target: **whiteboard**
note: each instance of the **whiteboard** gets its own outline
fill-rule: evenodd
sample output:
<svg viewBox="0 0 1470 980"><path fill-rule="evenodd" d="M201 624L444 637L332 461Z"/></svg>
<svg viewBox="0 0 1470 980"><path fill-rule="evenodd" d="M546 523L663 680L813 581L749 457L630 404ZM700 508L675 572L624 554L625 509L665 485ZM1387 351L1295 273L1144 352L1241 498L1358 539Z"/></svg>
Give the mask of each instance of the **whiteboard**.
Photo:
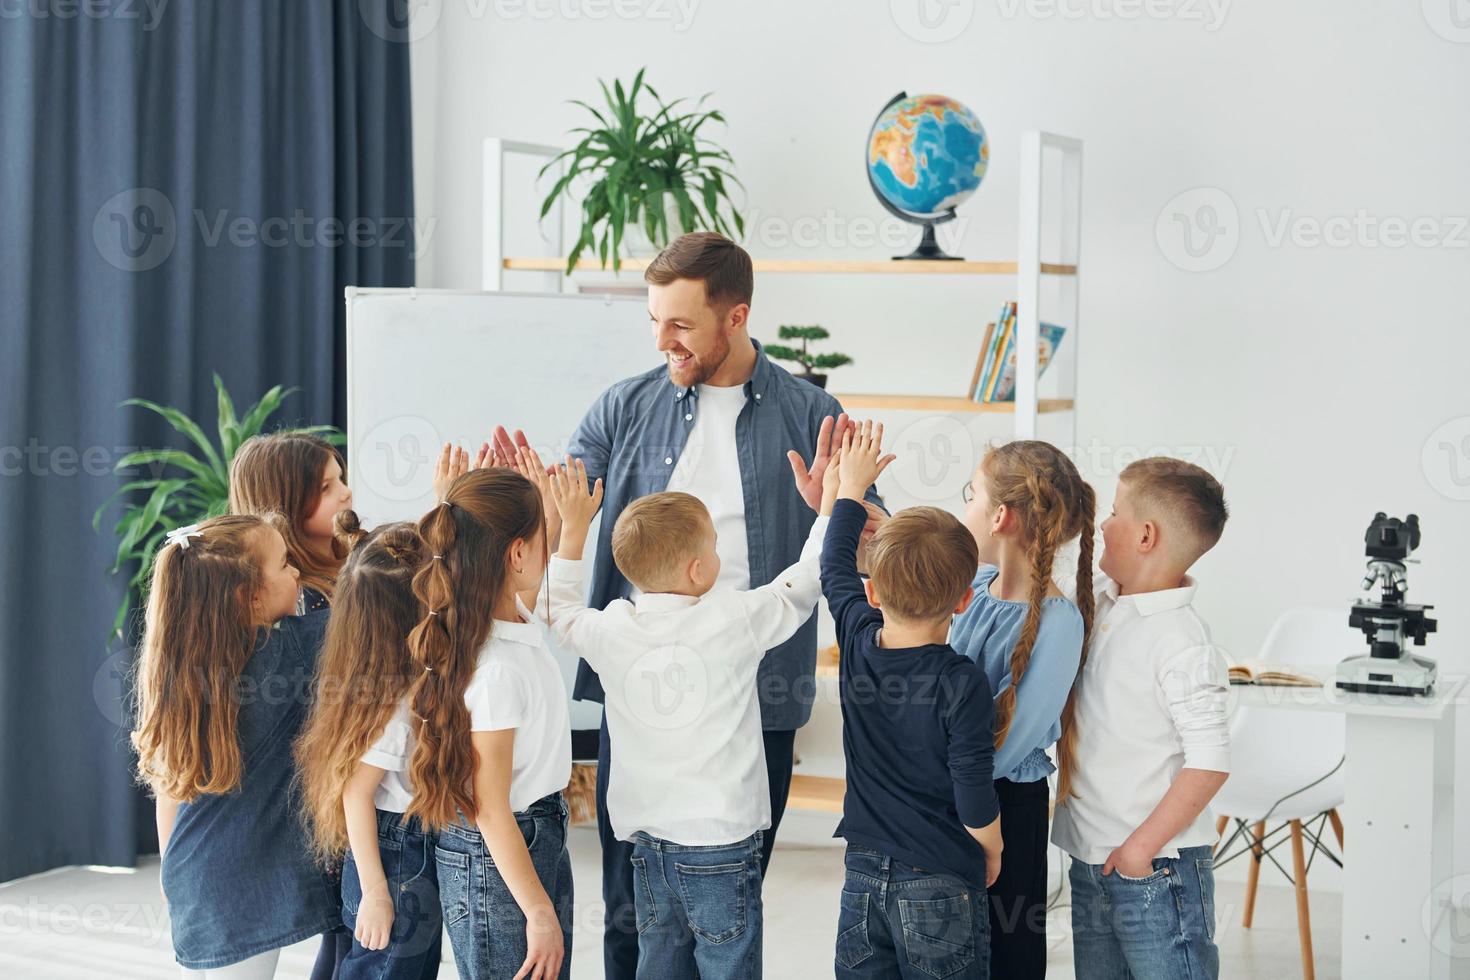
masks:
<svg viewBox="0 0 1470 980"><path fill-rule="evenodd" d="M662 364L651 335L645 299L591 295L349 287L346 291L347 460L354 507L366 527L393 520L418 520L434 503L432 484L435 459L446 440L476 449L498 424L522 429L546 462L560 459L575 428L599 394L614 383ZM573 728L597 727L597 706L574 704ZM568 679L576 659L554 649Z"/></svg>

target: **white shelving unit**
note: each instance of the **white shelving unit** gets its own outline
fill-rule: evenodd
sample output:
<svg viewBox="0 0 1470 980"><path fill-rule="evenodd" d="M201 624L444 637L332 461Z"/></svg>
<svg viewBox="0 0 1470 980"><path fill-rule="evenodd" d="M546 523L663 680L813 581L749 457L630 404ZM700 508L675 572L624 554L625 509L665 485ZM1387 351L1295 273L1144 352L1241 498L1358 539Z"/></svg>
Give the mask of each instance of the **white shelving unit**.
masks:
<svg viewBox="0 0 1470 980"><path fill-rule="evenodd" d="M1018 363L1036 363L1040 322L1045 316L1067 326L1073 369L1060 387L1066 395L1041 399L1035 372L1018 371L1015 403L977 403L958 392L954 395L833 393L846 409L880 409L935 414L1012 413L1014 438L1036 438L1042 414L1068 413L1072 446L1076 443L1076 365L1080 363L1078 294L1082 176L1082 141L1035 130L1022 133L1019 191L1018 251L1016 260L986 261L798 260L753 260L757 274L1011 276L1016 280ZM532 271L558 274L561 291L575 291L575 285L565 273L563 225L558 214L551 256L507 256L505 242L505 162L507 154L524 154L550 161L561 149L546 145L490 138L484 141L484 204L482 289L500 291L505 271ZM1056 311L1044 311L1044 280L1058 281ZM646 265L647 259L625 258L622 269L636 273ZM580 259L575 270L603 271L595 259Z"/></svg>
<svg viewBox="0 0 1470 980"><path fill-rule="evenodd" d="M966 417L974 413L1012 414L1014 438L1037 438L1040 416L1064 412L1070 427L1070 445L1076 446L1076 384L1079 359L1079 273L1083 143L1078 139L1037 131L1026 131L1021 142L1017 259L994 261L938 261L753 259L757 274L900 276L1014 276L1017 307L1017 364L1036 364L1042 316L1068 327L1071 369L1061 378L1062 358L1049 369L1063 396L1041 399L1035 371L1018 371L1015 403L977 403L965 395L833 393L845 408ZM507 256L505 244L505 155L526 153L549 161L560 151L557 147L491 138L484 143L484 255L481 286L488 291L501 290L505 271L554 273L562 291L575 291L576 285L566 273L563 226L559 213L550 256ZM815 716L803 732L802 763L792 775L789 807L840 813L845 789L840 742L840 720ZM818 683L833 684L836 672L834 649L819 650ZM641 272L648 259L627 258L621 267L631 273ZM582 259L573 270L603 271L595 259ZM1049 310L1044 283L1057 283Z"/></svg>

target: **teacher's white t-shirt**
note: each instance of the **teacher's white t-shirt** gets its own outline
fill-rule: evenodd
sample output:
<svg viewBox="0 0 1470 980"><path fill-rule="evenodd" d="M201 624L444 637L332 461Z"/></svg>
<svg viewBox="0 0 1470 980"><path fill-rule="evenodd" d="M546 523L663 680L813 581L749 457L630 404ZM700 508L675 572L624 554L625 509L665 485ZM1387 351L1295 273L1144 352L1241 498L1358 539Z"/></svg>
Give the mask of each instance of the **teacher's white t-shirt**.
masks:
<svg viewBox="0 0 1470 980"><path fill-rule="evenodd" d="M696 416L686 422L692 427L668 485L667 490L687 492L699 499L710 512L717 534L716 550L722 565L715 587L744 591L750 588L749 550L746 534L745 505L736 438L736 422L747 400L744 385L725 387L698 385L698 398L686 400L684 412Z"/></svg>

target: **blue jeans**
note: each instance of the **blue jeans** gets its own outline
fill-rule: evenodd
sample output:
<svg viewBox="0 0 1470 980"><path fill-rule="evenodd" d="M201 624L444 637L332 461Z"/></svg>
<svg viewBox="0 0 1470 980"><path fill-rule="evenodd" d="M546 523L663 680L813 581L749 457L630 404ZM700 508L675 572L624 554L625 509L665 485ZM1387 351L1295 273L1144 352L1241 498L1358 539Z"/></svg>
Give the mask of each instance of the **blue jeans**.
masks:
<svg viewBox="0 0 1470 980"><path fill-rule="evenodd" d="M1211 846L1181 848L1179 858L1154 858L1153 873L1144 878L1128 878L1116 870L1104 877L1101 865L1089 865L1073 858L1070 867L1074 958L1078 980L1195 980L1219 977L1218 950L1214 942L1215 916Z"/></svg>
<svg viewBox="0 0 1470 980"><path fill-rule="evenodd" d="M762 975L763 916L761 890L762 831L735 844L698 846L674 844L640 832L633 835L634 906L639 940L637 980L754 980Z"/></svg>
<svg viewBox="0 0 1470 980"><path fill-rule="evenodd" d="M377 845L394 907L394 918L388 946L380 950L367 950L353 938L350 949L339 966L338 980L423 980L437 976L441 951L441 917L434 833L426 832L416 817L404 822L402 814L379 810L377 814ZM352 853L347 853L342 874L343 924L354 931L362 896L361 882Z"/></svg>
<svg viewBox="0 0 1470 980"><path fill-rule="evenodd" d="M527 957L526 918L498 871L479 831L472 826L453 824L441 829L436 854L443 914L461 980L505 980L516 975ZM566 840L568 808L560 792L546 796L515 815L538 877L553 904L563 933L565 955L559 977L563 980L570 978L572 932L573 880Z"/></svg>
<svg viewBox="0 0 1470 980"><path fill-rule="evenodd" d="M839 980L850 978L954 978L958 980L989 980L989 913L986 893L952 876L913 867L870 848L849 843L845 857L846 873L841 899L834 970Z"/></svg>

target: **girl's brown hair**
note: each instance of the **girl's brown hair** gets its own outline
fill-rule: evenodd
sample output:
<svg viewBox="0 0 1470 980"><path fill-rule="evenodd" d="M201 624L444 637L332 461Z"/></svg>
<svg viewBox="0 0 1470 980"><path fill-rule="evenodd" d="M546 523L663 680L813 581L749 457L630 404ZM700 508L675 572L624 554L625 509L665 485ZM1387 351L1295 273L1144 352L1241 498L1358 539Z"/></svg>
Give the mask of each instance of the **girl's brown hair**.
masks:
<svg viewBox="0 0 1470 980"><path fill-rule="evenodd" d="M421 722L409 773L416 792L409 810L433 830L456 821L459 812L472 821L477 811L473 787L475 756L470 739L470 716L463 697L482 649L491 637L494 607L511 585L506 559L513 543L539 535L545 544L545 527L541 494L528 479L506 468L472 469L454 481L444 499L420 520L418 529L431 557L413 579L413 590L424 614L409 636L409 650L415 668L408 694L412 712Z"/></svg>
<svg viewBox="0 0 1470 980"><path fill-rule="evenodd" d="M412 590L412 580L429 556L414 524L402 521L382 525L369 532L362 529L355 511L346 510L335 516L336 538L348 553L339 576L319 666L314 707L295 749L313 850L323 864L344 852L348 843L342 796L364 753L380 736L408 690L413 675L407 645L408 634L423 615Z"/></svg>
<svg viewBox="0 0 1470 980"><path fill-rule="evenodd" d="M237 735L239 676L259 642L260 628L252 623L251 600L261 584L261 533L280 522L254 515L227 515L201 522L196 535L164 545L154 561L145 614L145 626L135 686L136 727L130 737L138 756L138 778L157 792L187 803L202 794L226 793L238 786L243 771Z"/></svg>
<svg viewBox="0 0 1470 980"><path fill-rule="evenodd" d="M339 542L334 542L332 558L326 558L309 546L305 538L304 523L320 503L322 478L329 462L335 459L345 476L345 463L337 449L317 436L291 431L252 436L239 446L231 465L229 495L231 513L244 514L278 513L286 517L286 526L281 527L290 563L300 571L300 585L314 589L330 599L345 554Z"/></svg>
<svg viewBox="0 0 1470 980"><path fill-rule="evenodd" d="M1080 539L1076 578L1076 604L1083 618L1082 658L1061 716L1061 733L1057 746L1059 778L1057 798L1060 803L1068 797L1077 736L1075 723L1077 683L1080 679L1094 617L1093 568L1095 494L1066 455L1047 442L1020 439L990 450L980 465L992 507L1003 504L1016 515L1031 574L1027 613L1010 659L1011 684L995 700L995 745L1003 744L1014 715L1017 690L1030 659L1041 622L1042 605L1051 582L1054 558L1059 547L1074 538Z"/></svg>

